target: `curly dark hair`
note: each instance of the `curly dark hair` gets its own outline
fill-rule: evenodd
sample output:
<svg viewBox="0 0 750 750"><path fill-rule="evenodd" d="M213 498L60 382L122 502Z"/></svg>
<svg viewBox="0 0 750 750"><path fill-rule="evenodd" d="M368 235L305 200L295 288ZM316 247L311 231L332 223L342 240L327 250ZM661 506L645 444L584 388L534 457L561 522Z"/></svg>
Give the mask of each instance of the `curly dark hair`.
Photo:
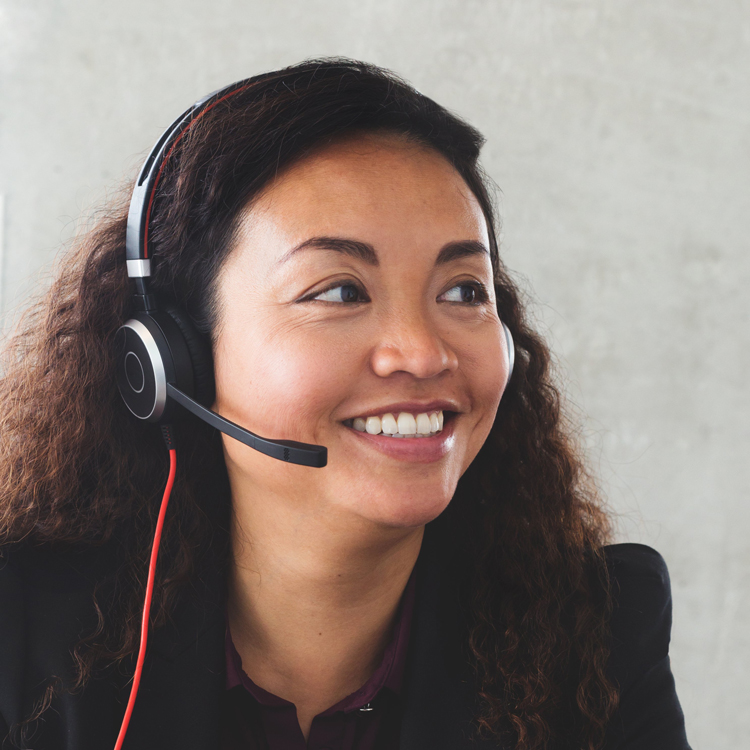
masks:
<svg viewBox="0 0 750 750"><path fill-rule="evenodd" d="M152 290L185 309L210 346L217 319L215 281L231 248L241 212L278 171L318 147L355 131L395 132L442 154L459 172L480 203L488 223L498 311L515 339L516 364L488 438L462 479L444 517L451 518L466 577L467 657L474 670L479 701L478 730L525 750L555 746L565 725L565 746L599 748L618 693L605 674L612 603L603 548L610 528L551 379L549 350L527 320L518 291L499 257L492 192L477 160L484 140L479 132L390 72L359 61L336 58L309 61L247 80L248 88L214 107L190 129L168 161L158 187L151 223ZM66 254L49 292L27 311L6 349L0 391L0 542L77 547L114 546L119 563L114 592L99 603L99 628L76 649L80 688L99 664L115 664L137 652L145 572L167 466L159 429L131 418L115 385L113 337L132 309L132 291L125 269L126 200L112 204ZM196 420L180 431L181 464L165 529L152 612L154 628L166 623L177 597L208 553L227 560L230 496L220 437Z"/></svg>

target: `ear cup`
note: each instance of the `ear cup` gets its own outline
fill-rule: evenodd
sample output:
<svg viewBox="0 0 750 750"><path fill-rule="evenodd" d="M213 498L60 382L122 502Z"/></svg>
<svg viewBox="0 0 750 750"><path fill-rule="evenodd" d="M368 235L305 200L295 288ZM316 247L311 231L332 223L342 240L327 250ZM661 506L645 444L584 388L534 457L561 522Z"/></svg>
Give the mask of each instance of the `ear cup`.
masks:
<svg viewBox="0 0 750 750"><path fill-rule="evenodd" d="M174 378L173 360L161 327L149 315L137 313L120 328L115 334L116 370L118 388L127 407L139 419L153 422L159 421L164 413L167 403L167 383Z"/></svg>
<svg viewBox="0 0 750 750"><path fill-rule="evenodd" d="M115 338L118 388L127 407L136 417L152 423L170 418L172 402L167 400L167 383L171 383L190 397L194 397L196 392L192 356L180 326L173 316L162 309L151 313L137 312L117 331Z"/></svg>
<svg viewBox="0 0 750 750"><path fill-rule="evenodd" d="M509 367L508 375L506 381L506 387L510 380L513 372L515 360L515 349L512 335L507 325L504 322L502 323L505 334L508 353Z"/></svg>
<svg viewBox="0 0 750 750"><path fill-rule="evenodd" d="M178 307L168 303L160 304L160 311L166 313L176 325L181 334L189 354L192 370L195 400L204 405L210 406L213 402L215 394L213 363L210 348L204 336L198 333L186 313Z"/></svg>

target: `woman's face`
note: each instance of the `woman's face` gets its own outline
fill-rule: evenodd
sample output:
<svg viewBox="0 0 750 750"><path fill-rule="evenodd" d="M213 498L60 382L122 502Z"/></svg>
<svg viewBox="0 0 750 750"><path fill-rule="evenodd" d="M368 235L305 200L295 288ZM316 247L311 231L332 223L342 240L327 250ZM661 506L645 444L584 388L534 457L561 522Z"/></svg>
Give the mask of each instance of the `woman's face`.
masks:
<svg viewBox="0 0 750 750"><path fill-rule="evenodd" d="M440 514L489 433L508 375L508 360L503 330L496 311L486 223L479 204L458 173L440 154L394 135L359 135L319 150L280 173L244 214L236 243L217 279L219 322L215 343L216 411L262 436L326 445L329 465L321 469L282 463L224 436L225 455L234 496L244 502L293 503L302 518L320 514L400 527L420 526ZM387 433L396 430L411 436L394 437Z"/></svg>

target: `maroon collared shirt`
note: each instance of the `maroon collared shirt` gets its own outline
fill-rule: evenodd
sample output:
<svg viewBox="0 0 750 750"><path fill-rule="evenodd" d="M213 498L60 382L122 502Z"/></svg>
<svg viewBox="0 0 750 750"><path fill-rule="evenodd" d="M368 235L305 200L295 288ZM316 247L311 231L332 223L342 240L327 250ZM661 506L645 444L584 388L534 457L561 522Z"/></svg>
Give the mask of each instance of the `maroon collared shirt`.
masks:
<svg viewBox="0 0 750 750"><path fill-rule="evenodd" d="M416 587L416 574L413 570L401 600L391 640L387 646L381 662L369 680L359 689L314 718L306 743L299 725L294 704L270 693L254 683L242 669L241 659L233 643L228 625L226 629L226 689L223 708L221 750L398 750L401 715L400 698L409 639Z"/></svg>

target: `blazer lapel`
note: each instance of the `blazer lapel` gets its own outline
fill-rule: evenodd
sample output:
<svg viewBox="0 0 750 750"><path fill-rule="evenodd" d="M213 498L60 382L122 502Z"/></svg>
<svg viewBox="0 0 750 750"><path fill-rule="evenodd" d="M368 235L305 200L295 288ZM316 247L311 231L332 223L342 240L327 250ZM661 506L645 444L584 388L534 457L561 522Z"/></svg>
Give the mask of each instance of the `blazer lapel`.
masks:
<svg viewBox="0 0 750 750"><path fill-rule="evenodd" d="M417 587L415 609L405 675L404 706L399 750L498 750L500 746L494 742L475 739L472 718L476 709L476 699L471 687L471 679L460 651L460 631L458 584L448 569L445 556L446 548L428 525L417 565Z"/></svg>

